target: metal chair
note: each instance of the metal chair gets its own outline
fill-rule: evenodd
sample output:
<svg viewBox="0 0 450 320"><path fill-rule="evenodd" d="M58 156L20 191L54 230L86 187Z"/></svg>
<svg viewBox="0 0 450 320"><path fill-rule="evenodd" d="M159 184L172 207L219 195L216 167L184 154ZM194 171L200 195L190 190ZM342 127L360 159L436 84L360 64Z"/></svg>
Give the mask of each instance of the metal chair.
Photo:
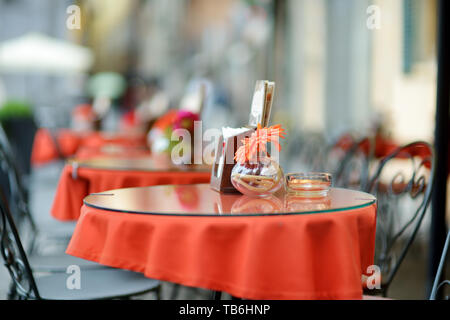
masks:
<svg viewBox="0 0 450 320"><path fill-rule="evenodd" d="M52 272L65 272L70 265L79 265L82 269L105 268L105 267L97 263L71 256L64 253L60 254L40 255L36 253L36 248L37 238L40 231L37 226L30 211L23 187L16 167L13 162L11 155L7 150L9 146L1 132L0 126L0 171L8 176L9 197L12 201L8 201L5 196L5 204L10 208L15 220L19 231L22 230L22 234L26 234L28 236L26 249L29 256L29 260L35 271ZM10 202L14 206L10 207ZM5 195L5 189L2 190Z"/></svg>
<svg viewBox="0 0 450 320"><path fill-rule="evenodd" d="M357 138L350 134L345 134L336 142L332 144L328 144L323 136L312 133L301 133L296 139L297 143L289 145L289 152L295 160L293 170L298 171L323 171L332 173L334 186L339 187L361 190L365 189L367 185L369 174L369 165L374 153L374 145L371 138L366 137L362 138Z"/></svg>
<svg viewBox="0 0 450 320"><path fill-rule="evenodd" d="M40 232L43 231L35 220L29 209L28 196L28 191L24 186L24 184L18 169L15 163L15 157L8 140L1 126L0 127L0 170L3 174L3 175L8 177L7 182L3 187L8 187L2 191L9 196L10 202L13 206L11 211L16 214L16 221L20 229L22 222L29 224L33 237L30 238L30 250L33 251L37 242L36 240ZM60 233L56 230L52 230L51 232L46 232L46 236L55 240L59 241L63 240L67 242L70 238L70 234Z"/></svg>
<svg viewBox="0 0 450 320"><path fill-rule="evenodd" d="M442 289L446 286L450 285L450 280L445 280L441 281L442 274L448 259L448 251L450 244L450 230L447 235L446 241L443 250L441 258L437 272L435 278L430 297L430 300L436 300L437 297L441 289ZM444 297L445 300L450 300L450 295Z"/></svg>
<svg viewBox="0 0 450 320"><path fill-rule="evenodd" d="M12 117L2 121L2 126L7 137L11 138L11 142L10 145L16 156L15 160L21 174L28 176L31 171L31 161L30 163L33 142L35 133L37 129L34 118L30 116L28 117Z"/></svg>
<svg viewBox="0 0 450 320"><path fill-rule="evenodd" d="M425 215L431 199L434 177L434 157L433 148L428 143L419 141L400 147L382 159L379 163L373 176L369 181L367 191L375 195L378 201L375 263L381 270L381 289L364 290L366 294L380 294L385 297L388 289L417 234ZM416 208L412 212L400 210L400 204L408 204ZM393 169L398 158L404 161L398 167ZM411 215L406 217L407 212ZM401 170L397 171L400 166Z"/></svg>
<svg viewBox="0 0 450 320"><path fill-rule="evenodd" d="M79 274L80 287L69 287L69 275L62 273L55 273L39 277L35 277L24 249L12 215L6 202L3 194L0 190L0 209L2 225L0 226L1 234L0 245L1 253L12 280L11 290L7 298L11 299L83 300L128 298L150 292L154 292L158 300L160 297L160 281L147 278L142 274L124 270L108 268L109 269L81 270Z"/></svg>
<svg viewBox="0 0 450 320"><path fill-rule="evenodd" d="M374 157L374 146L373 139L369 137L365 137L357 139L349 136L348 147L344 148L338 144L335 144L328 149L327 153L328 169L333 175L333 185L336 187L348 188L358 190L366 190L369 178L369 173L370 163Z"/></svg>

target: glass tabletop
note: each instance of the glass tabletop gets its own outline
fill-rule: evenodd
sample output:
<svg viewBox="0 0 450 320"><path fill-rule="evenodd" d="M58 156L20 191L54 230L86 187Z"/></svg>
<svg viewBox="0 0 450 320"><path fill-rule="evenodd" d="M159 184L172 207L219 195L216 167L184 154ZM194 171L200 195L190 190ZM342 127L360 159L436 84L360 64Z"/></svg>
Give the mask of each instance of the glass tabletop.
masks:
<svg viewBox="0 0 450 320"><path fill-rule="evenodd" d="M143 171L198 171L203 172L211 170L211 167L207 165L177 165L173 164L169 157L164 155L143 155L136 157L116 157L100 156L87 159L81 159L73 158L68 160L68 164L79 167L109 170L128 170L132 171L136 170Z"/></svg>
<svg viewBox="0 0 450 320"><path fill-rule="evenodd" d="M277 196L271 196L267 198L253 198L239 194L222 194L212 190L208 184L196 184L194 185L168 185L134 188L118 189L90 195L84 199L84 204L91 207L112 211L143 214L158 215L199 216L245 216L318 213L332 212L355 209L370 206L376 202L376 197L363 192L338 188L331 188L328 196L320 198L306 198L280 192Z"/></svg>

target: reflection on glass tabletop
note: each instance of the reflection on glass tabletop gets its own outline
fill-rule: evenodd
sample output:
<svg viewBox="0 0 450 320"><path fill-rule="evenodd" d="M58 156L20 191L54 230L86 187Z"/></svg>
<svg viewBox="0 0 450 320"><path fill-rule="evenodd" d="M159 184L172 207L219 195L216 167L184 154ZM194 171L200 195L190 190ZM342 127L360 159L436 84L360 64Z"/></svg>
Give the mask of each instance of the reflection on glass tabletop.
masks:
<svg viewBox="0 0 450 320"><path fill-rule="evenodd" d="M348 210L370 206L376 202L376 198L370 194L353 190L337 188L332 188L326 197L308 198L282 193L264 198L254 198L238 194L223 194L212 190L208 184L196 184L194 185L166 185L134 188L118 189L90 195L84 199L85 205L105 210L132 213L162 215L203 216L223 216L246 215L251 216L256 215L322 213Z"/></svg>

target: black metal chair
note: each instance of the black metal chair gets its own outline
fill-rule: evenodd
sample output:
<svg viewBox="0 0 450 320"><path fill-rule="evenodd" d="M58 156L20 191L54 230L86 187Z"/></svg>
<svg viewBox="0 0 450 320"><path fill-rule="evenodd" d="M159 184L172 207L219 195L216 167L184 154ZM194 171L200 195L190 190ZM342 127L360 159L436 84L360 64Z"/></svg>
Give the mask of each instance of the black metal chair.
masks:
<svg viewBox="0 0 450 320"><path fill-rule="evenodd" d="M33 142L35 133L37 129L34 119L31 117L12 117L2 121L2 126L7 136L11 142L11 147L14 152L18 169L22 175L29 175L31 171L31 161L30 163Z"/></svg>
<svg viewBox="0 0 450 320"><path fill-rule="evenodd" d="M374 146L373 139L369 137L358 138L354 138L348 149L344 150L336 146L336 144L330 147L327 152L328 171L332 172L333 176L333 185L336 187L348 188L358 190L366 190L370 174L370 163L374 157ZM336 156L335 153L339 153Z"/></svg>
<svg viewBox="0 0 450 320"><path fill-rule="evenodd" d="M8 299L37 299L60 300L83 300L129 298L146 293L153 292L160 298L160 281L147 278L142 274L124 270L108 268L107 269L81 270L79 274L80 286L75 288L68 286L69 275L61 272L38 277L34 275L22 243L12 215L7 205L3 194L0 190L0 210L2 223L0 227L1 235L0 245L1 253L12 280L12 284Z"/></svg>
<svg viewBox="0 0 450 320"><path fill-rule="evenodd" d="M375 195L378 203L375 259L375 263L381 270L381 288L377 289L365 290L364 294L387 296L387 291L400 267L419 230L430 203L434 178L434 157L433 148L428 143L419 141L400 147L380 161L373 176L369 181L367 191ZM402 204L409 204L415 208L412 212L400 209ZM393 168L396 159L403 159L400 172L397 168Z"/></svg>
<svg viewBox="0 0 450 320"><path fill-rule="evenodd" d="M369 179L369 163L373 159L375 146L374 147L373 138L368 137L360 138L350 134L345 134L334 143L328 144L323 136L311 133L303 133L294 139L298 142L289 145L289 152L295 160L293 169L297 171L328 172L332 173L333 177L333 185L336 187L349 188L359 190L365 190ZM341 138L345 138L345 143L342 142Z"/></svg>
<svg viewBox="0 0 450 320"><path fill-rule="evenodd" d="M2 181L3 192L8 195L9 203L13 205L11 208L13 213L16 214L16 222L20 228L22 222L28 223L33 237L30 238L30 250L33 251L37 243L37 238L44 233L40 225L35 220L29 209L28 192L27 188L24 187L23 179L15 162L15 155L4 132L2 127L0 125L0 169L2 177L7 177L7 181ZM54 229L49 232L51 230L46 230L45 235L51 239L58 241L68 241L70 238L70 234L60 233Z"/></svg>
<svg viewBox="0 0 450 320"><path fill-rule="evenodd" d="M15 219L18 230L21 230L28 235L28 243L27 250L30 261L35 271L64 272L69 265L76 264L83 268L98 268L103 266L89 261L77 258L64 254L41 255L35 254L36 241L39 231L29 210L28 203L25 198L18 174L14 165L6 154L0 143L0 172L8 174L9 197L12 201L8 201L5 195L5 203L10 209ZM2 190L6 195L5 190L2 185ZM14 206L9 206L11 202Z"/></svg>
<svg viewBox="0 0 450 320"><path fill-rule="evenodd" d="M448 251L450 244L450 230L447 235L446 241L443 250L442 254L438 268L435 278L430 297L430 300L436 300L436 299L440 292L440 290L443 290L446 286L450 285L450 280L445 280L441 281L442 276L449 257L448 255ZM445 295L446 294L443 295L445 300L450 300L450 295Z"/></svg>
<svg viewBox="0 0 450 320"><path fill-rule="evenodd" d="M0 126L0 172L8 177L7 185L9 189L7 193L2 185L2 191L10 197L5 196L6 205L9 207L14 217L18 230L28 236L26 249L32 266L34 271L51 272L65 272L70 265L78 265L83 269L106 268L97 263L71 256L64 253L58 254L51 254L41 255L36 253L37 239L40 231L37 226L29 209L28 203L19 175L18 171L13 161L9 148L9 145L2 134ZM54 241L59 241L62 239L57 239Z"/></svg>

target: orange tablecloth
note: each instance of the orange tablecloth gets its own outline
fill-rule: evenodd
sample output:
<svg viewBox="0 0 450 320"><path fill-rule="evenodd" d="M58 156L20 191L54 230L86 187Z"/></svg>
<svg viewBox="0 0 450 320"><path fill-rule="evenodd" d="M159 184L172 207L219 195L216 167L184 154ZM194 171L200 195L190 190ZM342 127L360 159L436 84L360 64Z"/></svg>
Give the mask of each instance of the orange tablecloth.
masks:
<svg viewBox="0 0 450 320"><path fill-rule="evenodd" d="M52 136L49 130L41 128L36 133L34 140L31 158L31 163L34 165L40 165L60 158L61 157L67 157L75 153L80 143L81 138L70 130L60 130L56 138ZM54 145L57 140L58 146Z"/></svg>
<svg viewBox="0 0 450 320"><path fill-rule="evenodd" d="M376 205L347 211L314 214L284 215L246 217L233 216L221 217L147 215L116 212L97 209L84 205L74 233L66 252L72 255L110 266L144 273L148 277L195 287L227 292L234 296L255 299L362 299L361 276L373 262L375 241L376 217Z"/></svg>
<svg viewBox="0 0 450 320"><path fill-rule="evenodd" d="M78 168L76 179L72 176L73 169L71 165L66 165L63 170L59 182L51 211L52 216L57 219L65 221L78 219L83 202L83 198L89 194L113 189L169 184L185 184L208 183L210 179L210 172L174 171L142 171L120 170L109 170L90 168Z"/></svg>
<svg viewBox="0 0 450 320"><path fill-rule="evenodd" d="M60 129L53 138L48 129L40 128L36 133L34 140L31 158L31 163L34 165L39 165L62 158L66 158L75 154L80 147L84 146L92 148L100 148L106 144L113 144L129 146L146 146L146 135L135 135L131 136L121 135L116 135L112 136L101 132L94 132L82 134L76 132L68 129Z"/></svg>

